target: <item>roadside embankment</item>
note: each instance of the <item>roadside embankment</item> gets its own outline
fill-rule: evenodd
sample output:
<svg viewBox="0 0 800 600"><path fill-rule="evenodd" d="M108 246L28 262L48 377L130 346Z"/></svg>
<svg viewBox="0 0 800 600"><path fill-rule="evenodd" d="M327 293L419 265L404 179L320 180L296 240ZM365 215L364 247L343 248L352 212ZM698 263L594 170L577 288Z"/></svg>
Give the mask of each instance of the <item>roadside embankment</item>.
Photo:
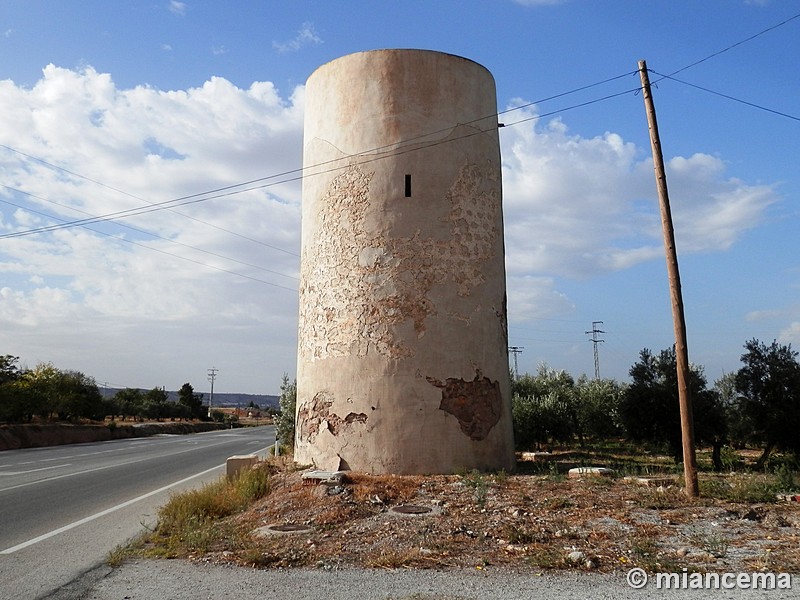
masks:
<svg viewBox="0 0 800 600"><path fill-rule="evenodd" d="M180 422L130 424L121 424L115 421L112 425L88 424L14 424L0 425L0 451L5 450L93 442L127 438L144 437L160 434L187 434L228 428L222 423L200 422L194 423Z"/></svg>

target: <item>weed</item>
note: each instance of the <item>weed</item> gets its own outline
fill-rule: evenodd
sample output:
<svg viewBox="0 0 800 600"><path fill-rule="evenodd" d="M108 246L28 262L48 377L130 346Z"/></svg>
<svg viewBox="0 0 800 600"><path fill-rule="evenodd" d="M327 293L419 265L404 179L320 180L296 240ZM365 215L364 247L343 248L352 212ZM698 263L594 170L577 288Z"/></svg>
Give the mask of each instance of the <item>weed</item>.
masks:
<svg viewBox="0 0 800 600"><path fill-rule="evenodd" d="M643 508L648 508L654 510L663 510L667 508L675 508L681 506L686 506L689 502L688 497L679 488L662 488L642 487L633 499L635 503Z"/></svg>
<svg viewBox="0 0 800 600"><path fill-rule="evenodd" d="M543 507L550 511L564 510L573 506L573 502L569 498L565 497L555 497L544 500Z"/></svg>
<svg viewBox="0 0 800 600"><path fill-rule="evenodd" d="M776 484L779 491L784 492L790 492L796 489L794 469L787 463L780 464L775 471L777 481Z"/></svg>
<svg viewBox="0 0 800 600"><path fill-rule="evenodd" d="M157 525L152 533L145 536L145 540L156 542L162 547L167 555L178 556L190 551L206 552L221 541L235 547L240 543L232 526L222 520L244 509L252 502L268 494L270 487L269 473L266 469L252 468L241 472L236 478L229 480L222 478L201 488L174 495L159 511Z"/></svg>
<svg viewBox="0 0 800 600"><path fill-rule="evenodd" d="M474 470L462 479L466 485L474 490L474 495L476 503L479 509L484 509L485 507L488 491L488 483L483 475L478 470Z"/></svg>
<svg viewBox="0 0 800 600"><path fill-rule="evenodd" d="M108 554L106 558L106 564L111 567L115 568L121 565L128 556L129 554L129 550L127 546L118 545L112 550Z"/></svg>
<svg viewBox="0 0 800 600"><path fill-rule="evenodd" d="M541 532L512 524L506 524L501 529L499 533L501 538L507 540L510 544L519 545L524 545L534 543L545 543L550 540L550 535L545 532Z"/></svg>
<svg viewBox="0 0 800 600"><path fill-rule="evenodd" d="M493 477L495 485L501 486L505 485L508 481L508 473L503 469L493 474L495 475Z"/></svg>
<svg viewBox="0 0 800 600"><path fill-rule="evenodd" d="M239 558L242 563L253 568L263 568L271 566L281 561L280 557L271 553L262 551L261 549L255 548L249 548L239 554Z"/></svg>
<svg viewBox="0 0 800 600"><path fill-rule="evenodd" d="M777 485L763 476L753 476L737 482L732 487L732 494L730 499L734 502L753 503L763 503L776 502Z"/></svg>
<svg viewBox="0 0 800 600"><path fill-rule="evenodd" d="M764 475L738 475L730 477L722 478L700 479L700 491L702 496L739 503L767 503L776 501L776 494L779 486L774 483L771 477Z"/></svg>
<svg viewBox="0 0 800 600"><path fill-rule="evenodd" d="M714 533L707 534L698 532L693 532L688 535L689 540L697 547L717 558L724 558L727 554L729 546L729 540L720 534Z"/></svg>
<svg viewBox="0 0 800 600"><path fill-rule="evenodd" d="M529 562L533 567L541 569L555 569L564 566L564 554L555 548L548 546L534 547L529 556Z"/></svg>
<svg viewBox="0 0 800 600"><path fill-rule="evenodd" d="M652 538L644 536L635 536L630 541L630 551L632 556L639 565L649 570L657 570L660 565L658 558L658 548L657 544Z"/></svg>
<svg viewBox="0 0 800 600"><path fill-rule="evenodd" d="M713 534L706 538L702 547L706 551L718 558L724 558L727 554L729 546L729 540L723 536Z"/></svg>
<svg viewBox="0 0 800 600"><path fill-rule="evenodd" d="M615 480L611 477L592 477L588 478L586 483L588 487L596 489L597 492L602 493L602 491L611 488L615 484Z"/></svg>
<svg viewBox="0 0 800 600"><path fill-rule="evenodd" d="M723 467L725 471L730 472L737 471L743 466L743 462L741 458L735 450L729 446L726 445L721 448L720 459Z"/></svg>
<svg viewBox="0 0 800 600"><path fill-rule="evenodd" d="M248 504L265 496L270 493L270 476L268 470L261 468L244 469L235 480L233 484L237 494L243 503Z"/></svg>
<svg viewBox="0 0 800 600"><path fill-rule="evenodd" d="M554 462L548 462L548 479L555 482L560 482L564 481L565 477L559 470L558 463Z"/></svg>
<svg viewBox="0 0 800 600"><path fill-rule="evenodd" d="M329 530L335 529L335 526L354 520L368 517L374 513L376 509L370 509L370 504L364 502L360 503L346 501L344 502L337 502L332 506L320 512L314 520L317 525Z"/></svg>
<svg viewBox="0 0 800 600"><path fill-rule="evenodd" d="M395 549L381 552L375 555L366 558L365 565L371 568L381 568L392 569L412 566L418 563L421 557L418 549Z"/></svg>

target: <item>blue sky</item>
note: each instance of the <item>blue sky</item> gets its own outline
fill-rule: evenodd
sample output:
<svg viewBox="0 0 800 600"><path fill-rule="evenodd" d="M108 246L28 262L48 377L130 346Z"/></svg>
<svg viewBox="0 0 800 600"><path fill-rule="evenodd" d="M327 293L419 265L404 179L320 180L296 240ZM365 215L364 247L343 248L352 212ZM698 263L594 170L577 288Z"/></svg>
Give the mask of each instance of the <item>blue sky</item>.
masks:
<svg viewBox="0 0 800 600"><path fill-rule="evenodd" d="M528 105L501 115L510 329L510 345L525 347L518 359L520 371L534 372L540 363L578 375L593 374L592 344L585 332L601 320L600 375L625 380L641 348L664 349L674 340L648 133L635 65L643 58L650 67L672 202L688 326L690 361L703 366L710 381L738 368L744 342L752 338L800 345L800 265L797 139L800 129L800 17L800 2L726 0L657 2L564 0L269 2L28 2L0 2L0 308L0 354L18 355L26 367L47 361L94 376L101 385L177 388L186 381L207 392L206 370L218 367L215 391L276 393L282 373L295 371L301 186L294 181L111 222L14 237L9 235L59 222L122 211L294 170L302 165L303 84L316 67L349 53L380 48L422 48L462 55L486 66L496 78L499 111Z"/></svg>

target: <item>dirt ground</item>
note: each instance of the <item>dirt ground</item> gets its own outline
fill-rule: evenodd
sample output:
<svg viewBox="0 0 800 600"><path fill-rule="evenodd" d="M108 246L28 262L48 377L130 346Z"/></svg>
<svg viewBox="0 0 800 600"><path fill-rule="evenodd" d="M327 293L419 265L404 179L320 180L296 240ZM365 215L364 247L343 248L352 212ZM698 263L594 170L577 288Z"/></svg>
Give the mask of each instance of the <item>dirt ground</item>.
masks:
<svg viewBox="0 0 800 600"><path fill-rule="evenodd" d="M266 568L308 566L330 569L349 566L380 568L508 568L521 573L560 569L612 572L639 566L651 571L767 571L800 573L800 502L761 502L733 501L737 487L758 485L757 476L701 474L707 490L725 491L725 500L710 498L688 499L672 476L643 483L619 477L585 476L572 479L558 468L520 462L517 474L468 474L444 476L373 476L348 472L341 482L302 481L302 472L273 466L272 493L227 522L227 533L206 552L191 555L192 560Z"/></svg>

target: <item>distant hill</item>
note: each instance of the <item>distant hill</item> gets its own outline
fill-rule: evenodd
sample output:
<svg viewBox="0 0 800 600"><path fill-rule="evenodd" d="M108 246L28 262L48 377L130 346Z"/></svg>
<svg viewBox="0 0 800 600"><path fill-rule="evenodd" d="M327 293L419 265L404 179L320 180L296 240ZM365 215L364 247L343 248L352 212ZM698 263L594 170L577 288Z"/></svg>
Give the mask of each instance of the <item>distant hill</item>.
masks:
<svg viewBox="0 0 800 600"><path fill-rule="evenodd" d="M213 398L215 406L237 407L246 408L251 402L263 409L270 407L279 408L279 396L273 395L242 394L236 393L215 393ZM177 392L169 392L169 398L177 401ZM204 404L208 402L208 394L203 395Z"/></svg>
<svg viewBox="0 0 800 600"><path fill-rule="evenodd" d="M245 394L241 393L223 393L215 392L213 400L213 406L234 407L246 408L251 402L263 409L271 407L277 409L279 406L279 396L273 395ZM121 389L115 388L101 388L99 389L104 397L112 397ZM178 397L178 391L167 391L169 400L177 402ZM209 398L209 393L203 393L203 403L207 405ZM143 393L150 390L141 389Z"/></svg>

